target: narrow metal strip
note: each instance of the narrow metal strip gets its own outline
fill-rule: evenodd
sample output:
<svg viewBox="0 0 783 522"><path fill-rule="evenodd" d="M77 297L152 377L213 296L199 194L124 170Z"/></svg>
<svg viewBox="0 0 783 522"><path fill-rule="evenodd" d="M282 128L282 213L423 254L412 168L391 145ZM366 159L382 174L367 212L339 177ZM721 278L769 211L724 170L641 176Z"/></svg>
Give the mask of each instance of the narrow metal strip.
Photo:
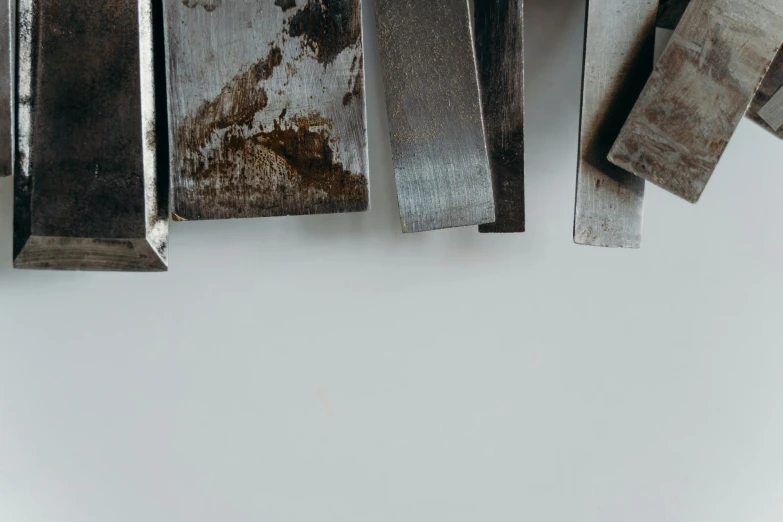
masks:
<svg viewBox="0 0 783 522"><path fill-rule="evenodd" d="M524 120L524 33L523 0L474 0L474 16L476 51L483 106L484 124L495 198L496 222L480 226L480 233L512 233L525 231Z"/></svg>
<svg viewBox="0 0 783 522"><path fill-rule="evenodd" d="M617 165L638 175L691 202L698 201L738 124L750 105L783 39L783 0L692 0L610 153L609 159Z"/></svg>
<svg viewBox="0 0 783 522"><path fill-rule="evenodd" d="M9 176L13 171L13 130L14 126L13 115L13 72L14 48L15 0L0 0L0 177Z"/></svg>
<svg viewBox="0 0 783 522"><path fill-rule="evenodd" d="M266 0L244 1L198 0L164 2L169 91L170 136L175 220L192 220L314 214L363 211L369 208L369 187L360 0Z"/></svg>
<svg viewBox="0 0 783 522"><path fill-rule="evenodd" d="M482 119L474 49L469 12L469 0L431 0L425 3L394 0L377 0L375 5L380 53L386 94L387 111L403 232L417 232L495 222L495 207Z"/></svg>
<svg viewBox="0 0 783 522"><path fill-rule="evenodd" d="M657 0L640 0L630 3L625 0L588 0L583 78L583 85L574 233L574 240L576 244L604 247L637 248L641 246L645 184L643 180L611 164L606 157L653 68Z"/></svg>
<svg viewBox="0 0 783 522"><path fill-rule="evenodd" d="M156 146L157 126L154 82L151 0L105 0L101 2L74 3L67 0L19 0L18 26L19 41L18 84L18 172L15 183L14 267L20 268L88 270L157 271L166 270L168 226L168 184L164 173L158 176L159 159Z"/></svg>

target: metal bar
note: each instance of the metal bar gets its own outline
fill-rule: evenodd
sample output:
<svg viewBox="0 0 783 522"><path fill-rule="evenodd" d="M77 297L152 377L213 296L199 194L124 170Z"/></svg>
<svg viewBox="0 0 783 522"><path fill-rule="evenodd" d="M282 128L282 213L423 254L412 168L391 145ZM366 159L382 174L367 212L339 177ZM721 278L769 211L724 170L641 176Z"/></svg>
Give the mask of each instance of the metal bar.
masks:
<svg viewBox="0 0 783 522"><path fill-rule="evenodd" d="M582 102L574 232L574 240L576 244L604 247L639 248L641 244L645 181L611 164L606 157L653 68L657 0L640 0L630 3L625 0L588 0L587 10Z"/></svg>
<svg viewBox="0 0 783 522"><path fill-rule="evenodd" d="M165 1L165 22L168 59L170 132L175 220L219 219L364 211L369 207L368 166L360 0L266 0L224 2L220 0Z"/></svg>
<svg viewBox="0 0 783 522"><path fill-rule="evenodd" d="M19 37L18 90L18 173L15 184L14 266L18 268L93 270L156 271L166 270L168 227L168 181L164 170L158 175L159 162L155 144L158 128L155 105L151 0L110 0L76 3L66 0L20 0L17 27Z"/></svg>
<svg viewBox="0 0 783 522"><path fill-rule="evenodd" d="M483 126L468 0L430 0L425 4L408 0L377 0L375 5L379 44L402 226L404 233L490 223L495 221L495 207Z"/></svg>
<svg viewBox="0 0 783 522"><path fill-rule="evenodd" d="M0 177L9 176L13 171L13 131L14 126L13 117L13 66L14 50L13 26L15 22L15 0L0 0Z"/></svg>
<svg viewBox="0 0 783 522"><path fill-rule="evenodd" d="M783 0L693 0L687 10L612 149L609 158L613 163L640 176L689 201L697 202L736 128L751 103L762 80L783 39Z"/></svg>
<svg viewBox="0 0 783 522"><path fill-rule="evenodd" d="M481 225L479 229L481 233L513 233L525 231L524 122L524 33L523 0L474 0L474 18L476 50L487 146L492 177L496 210L496 221L492 224Z"/></svg>

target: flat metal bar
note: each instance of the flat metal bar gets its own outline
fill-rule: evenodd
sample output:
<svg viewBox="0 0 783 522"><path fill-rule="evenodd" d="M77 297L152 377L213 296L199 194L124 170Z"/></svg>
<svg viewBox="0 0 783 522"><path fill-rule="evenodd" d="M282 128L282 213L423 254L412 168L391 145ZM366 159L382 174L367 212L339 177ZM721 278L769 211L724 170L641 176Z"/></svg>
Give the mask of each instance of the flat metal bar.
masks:
<svg viewBox="0 0 783 522"><path fill-rule="evenodd" d="M582 101L574 231L574 240L577 244L602 247L625 248L641 248L645 183L642 179L619 168L609 162L606 156L652 71L654 58L657 0L640 0L629 3L625 0L588 0L587 9Z"/></svg>
<svg viewBox="0 0 783 522"><path fill-rule="evenodd" d="M379 44L402 228L405 233L490 223L495 221L495 207L483 126L468 0L433 0L423 3L406 0L377 0L375 5Z"/></svg>
<svg viewBox="0 0 783 522"><path fill-rule="evenodd" d="M642 177L691 202L697 202L741 119L750 105L763 78L783 39L783 0L693 0L690 4L611 151L609 158L613 163Z"/></svg>
<svg viewBox="0 0 783 522"><path fill-rule="evenodd" d="M746 114L747 117L778 138L783 139L783 98L783 49L775 57L757 92L751 105ZM677 25L690 1L691 0L661 0L658 21L658 27L673 30Z"/></svg>
<svg viewBox="0 0 783 522"><path fill-rule="evenodd" d="M152 20L152 0L104 0L100 2L72 2L68 0L19 0L18 127L19 171L15 181L14 267L20 268L88 270L159 271L166 270L168 231L168 182L165 170L158 175L160 160L156 152L157 123L154 84Z"/></svg>
<svg viewBox="0 0 783 522"><path fill-rule="evenodd" d="M174 220L195 220L314 214L363 211L369 209L369 187L360 0L171 0L164 3L168 62L170 131Z"/></svg>
<svg viewBox="0 0 783 522"><path fill-rule="evenodd" d="M14 127L13 116L13 73L12 62L14 55L13 50L14 46L13 27L15 23L15 0L0 0L0 177L9 176L13 171L13 135L12 131Z"/></svg>
<svg viewBox="0 0 783 522"><path fill-rule="evenodd" d="M484 125L495 199L496 213L496 223L481 225L478 230L483 233L516 233L525 231L524 72L524 31L523 0L474 0L473 7L476 51L484 119Z"/></svg>

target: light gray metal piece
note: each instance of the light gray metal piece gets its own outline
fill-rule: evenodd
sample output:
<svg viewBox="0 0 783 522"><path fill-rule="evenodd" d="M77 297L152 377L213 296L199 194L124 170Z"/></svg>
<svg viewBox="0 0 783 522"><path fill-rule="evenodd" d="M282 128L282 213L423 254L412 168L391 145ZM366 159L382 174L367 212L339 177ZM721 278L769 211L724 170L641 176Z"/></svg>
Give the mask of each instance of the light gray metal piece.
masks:
<svg viewBox="0 0 783 522"><path fill-rule="evenodd" d="M769 66L783 40L783 0L692 0L608 157L613 163L640 176L693 203L697 202L736 128L752 101Z"/></svg>
<svg viewBox="0 0 783 522"><path fill-rule="evenodd" d="M13 130L14 126L13 109L13 75L14 48L15 0L0 0L0 177L7 176L13 172Z"/></svg>
<svg viewBox="0 0 783 522"><path fill-rule="evenodd" d="M19 0L18 25L19 44L18 79L18 171L15 180L14 264L16 268L92 270L157 271L166 270L168 231L168 180L156 150L157 125L153 55L153 0L104 0L100 2L72 2L68 0Z"/></svg>
<svg viewBox="0 0 783 522"><path fill-rule="evenodd" d="M489 223L495 220L495 207L483 127L468 0L431 0L427 2L408 0L377 0L375 4L379 43L402 227L405 233Z"/></svg>
<svg viewBox="0 0 783 522"><path fill-rule="evenodd" d="M781 130L783 127L783 88L780 88L758 112L759 117L775 131Z"/></svg>
<svg viewBox="0 0 783 522"><path fill-rule="evenodd" d="M625 0L588 0L583 78L583 84L574 233L574 243L591 246L637 248L641 246L645 184L643 180L611 164L606 157L653 68L657 0L640 0L629 3Z"/></svg>
<svg viewBox="0 0 783 522"><path fill-rule="evenodd" d="M369 207L369 189L360 0L168 0L164 2L169 93L170 134L174 220L216 219L364 211Z"/></svg>

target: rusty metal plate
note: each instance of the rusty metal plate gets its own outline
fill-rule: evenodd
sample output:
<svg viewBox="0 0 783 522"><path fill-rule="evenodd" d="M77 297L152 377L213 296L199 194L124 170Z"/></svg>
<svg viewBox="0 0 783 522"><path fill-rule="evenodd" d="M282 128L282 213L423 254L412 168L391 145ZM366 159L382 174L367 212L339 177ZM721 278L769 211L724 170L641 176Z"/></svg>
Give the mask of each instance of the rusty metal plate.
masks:
<svg viewBox="0 0 783 522"><path fill-rule="evenodd" d="M757 92L751 105L746 114L747 117L778 138L783 139L783 50L780 50L774 59ZM688 5L691 0L661 0L658 22L658 26L665 29L674 29L678 23Z"/></svg>
<svg viewBox="0 0 783 522"><path fill-rule="evenodd" d="M645 185L644 180L611 164L606 157L652 71L654 58L657 0L640 0L630 3L625 0L588 0L583 78L583 85L574 230L574 240L576 244L604 247L637 248L641 247Z"/></svg>
<svg viewBox="0 0 783 522"><path fill-rule="evenodd" d="M375 4L379 45L402 227L404 232L418 232L437 229L492 223L495 219L495 207L483 126L468 0L431 0L425 3L395 0L377 0Z"/></svg>
<svg viewBox="0 0 783 522"><path fill-rule="evenodd" d="M191 220L237 218L365 211L369 206L369 193L360 0L171 0L164 2L167 51L174 220Z"/></svg>
<svg viewBox="0 0 783 522"><path fill-rule="evenodd" d="M690 4L611 151L609 158L615 164L638 175L691 202L697 202L741 119L750 105L769 66L783 40L783 0L693 0Z"/></svg>
<svg viewBox="0 0 783 522"><path fill-rule="evenodd" d="M496 211L496 223L481 225L479 229L481 233L512 233L525 231L524 122L524 37L523 0L473 0L476 52L481 90L485 132L494 192Z"/></svg>
<svg viewBox="0 0 783 522"><path fill-rule="evenodd" d="M7 176L13 172L12 152L13 148L13 131L14 126L12 109L13 103L13 91L12 87L13 79L13 70L12 66L13 54L13 26L15 22L15 17L11 16L15 7L15 0L0 0L0 177Z"/></svg>
<svg viewBox="0 0 783 522"><path fill-rule="evenodd" d="M18 155L19 170L15 182L14 266L18 268L91 270L157 271L166 270L168 227L168 180L164 169L158 174L161 161L156 152L156 136L159 132L154 91L152 0L104 0L100 2L73 2L69 0L19 0L18 26L19 38Z"/></svg>

